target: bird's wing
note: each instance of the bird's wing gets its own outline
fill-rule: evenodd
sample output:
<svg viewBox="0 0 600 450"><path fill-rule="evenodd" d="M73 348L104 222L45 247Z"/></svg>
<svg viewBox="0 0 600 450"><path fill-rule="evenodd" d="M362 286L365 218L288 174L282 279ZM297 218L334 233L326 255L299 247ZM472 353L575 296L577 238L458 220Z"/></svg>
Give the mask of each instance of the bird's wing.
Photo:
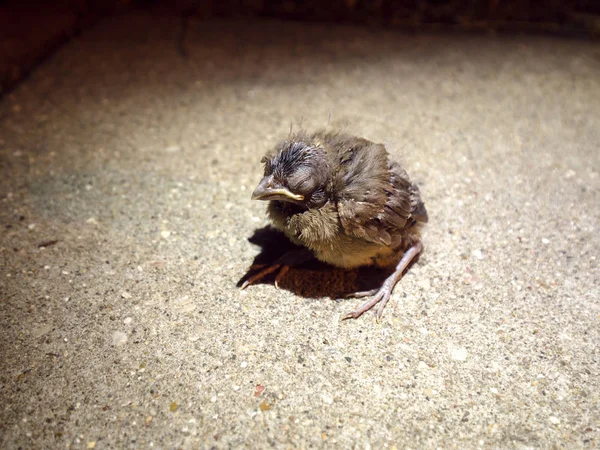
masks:
<svg viewBox="0 0 600 450"><path fill-rule="evenodd" d="M336 175L334 183L339 217L342 226L347 234L372 242L394 247L400 245L402 232L416 223L427 221L427 213L421 200L418 188L410 182L407 173L397 164L389 161L384 145L363 142L363 146L344 152L341 156L340 170Z"/></svg>

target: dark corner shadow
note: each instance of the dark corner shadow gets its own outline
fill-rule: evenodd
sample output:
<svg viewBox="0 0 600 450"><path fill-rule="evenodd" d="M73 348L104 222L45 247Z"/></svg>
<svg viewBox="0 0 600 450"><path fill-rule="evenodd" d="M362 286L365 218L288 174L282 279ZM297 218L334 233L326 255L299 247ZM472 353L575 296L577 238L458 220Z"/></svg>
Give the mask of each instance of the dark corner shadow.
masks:
<svg viewBox="0 0 600 450"><path fill-rule="evenodd" d="M307 263L291 268L281 281L279 287L300 296L308 298L317 298L328 297L332 299L341 299L353 292L379 288L385 279L391 272L390 270L367 267L349 270L339 269L314 259ZM248 241L262 248L260 252L255 258L245 275L237 282L239 288L249 277L257 272L252 266L262 264L267 265L272 263L284 254L298 248L287 239L284 234L269 226L267 226L256 230ZM257 284L274 284L275 272L256 283ZM253 289L251 284L247 289Z"/></svg>

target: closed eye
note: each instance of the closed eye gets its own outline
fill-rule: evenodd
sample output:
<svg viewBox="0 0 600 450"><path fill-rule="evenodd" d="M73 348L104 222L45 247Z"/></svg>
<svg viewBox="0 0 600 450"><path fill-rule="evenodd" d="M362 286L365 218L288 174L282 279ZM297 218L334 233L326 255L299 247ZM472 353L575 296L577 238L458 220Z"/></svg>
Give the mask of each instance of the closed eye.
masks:
<svg viewBox="0 0 600 450"><path fill-rule="evenodd" d="M314 172L310 166L299 166L295 171L289 180L289 184L295 192L306 193L311 192L314 187L315 181L312 176Z"/></svg>

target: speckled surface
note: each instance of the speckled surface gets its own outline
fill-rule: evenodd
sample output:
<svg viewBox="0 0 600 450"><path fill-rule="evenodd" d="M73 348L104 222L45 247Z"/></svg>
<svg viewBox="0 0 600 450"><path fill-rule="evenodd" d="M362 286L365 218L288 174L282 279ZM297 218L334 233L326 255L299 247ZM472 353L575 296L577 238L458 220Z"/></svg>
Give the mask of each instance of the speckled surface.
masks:
<svg viewBox="0 0 600 450"><path fill-rule="evenodd" d="M178 20L138 15L111 19L68 44L0 104L0 293L1 385L0 442L1 448L262 448L266 447L413 448L596 448L600 442L600 276L598 272L600 204L600 47L583 41L535 37L407 35L392 31L280 22L192 22L184 44L188 57L180 53ZM236 285L262 250L281 250L277 237L264 236L264 204L249 202L250 192L261 176L261 153L300 122L308 128L333 124L387 145L421 187L431 220L424 233L426 251L397 287L379 325L371 312L355 321L338 322L359 300L334 300L374 274L341 271L315 265L292 271L279 290L265 283L240 292Z"/></svg>

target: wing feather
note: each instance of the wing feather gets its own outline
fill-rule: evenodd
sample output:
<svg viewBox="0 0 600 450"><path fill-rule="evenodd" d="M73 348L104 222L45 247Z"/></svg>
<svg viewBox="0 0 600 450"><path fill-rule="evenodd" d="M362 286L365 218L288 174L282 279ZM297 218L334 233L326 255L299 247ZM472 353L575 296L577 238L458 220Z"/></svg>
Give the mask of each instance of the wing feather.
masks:
<svg viewBox="0 0 600 450"><path fill-rule="evenodd" d="M372 242L389 246L399 245L402 233L416 223L427 221L427 214L417 186L411 183L406 172L396 162L390 162L385 146L364 140L359 140L356 144L340 152L339 170L333 180L338 212L342 227L347 234Z"/></svg>

